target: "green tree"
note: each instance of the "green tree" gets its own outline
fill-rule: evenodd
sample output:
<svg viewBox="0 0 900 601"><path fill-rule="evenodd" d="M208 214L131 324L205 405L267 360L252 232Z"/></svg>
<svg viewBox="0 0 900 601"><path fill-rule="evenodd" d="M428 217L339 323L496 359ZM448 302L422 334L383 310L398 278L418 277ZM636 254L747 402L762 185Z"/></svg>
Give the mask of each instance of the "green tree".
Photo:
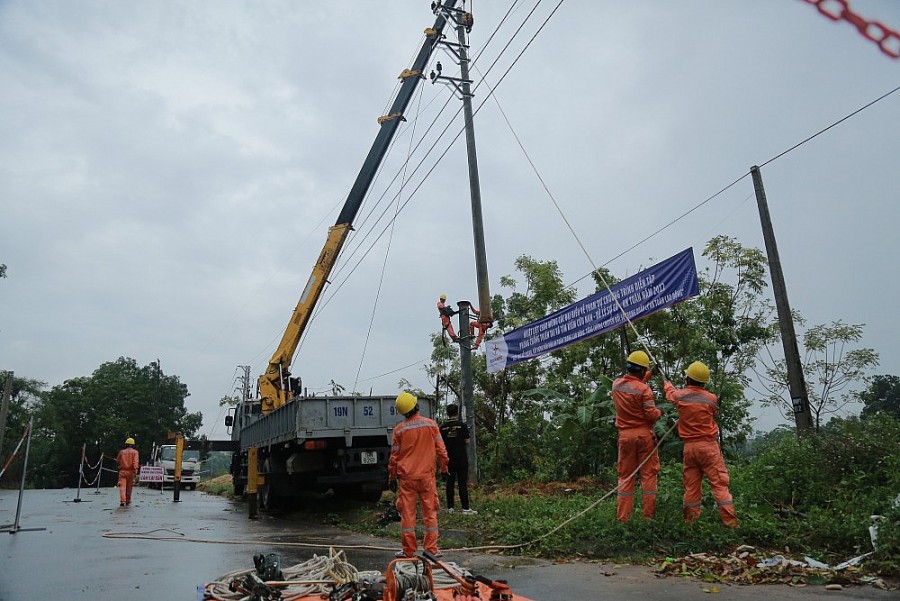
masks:
<svg viewBox="0 0 900 601"><path fill-rule="evenodd" d="M878 413L889 414L900 420L900 378L893 375L876 375L871 380L868 387L859 394L859 400L864 404L861 414L861 418L868 418Z"/></svg>
<svg viewBox="0 0 900 601"><path fill-rule="evenodd" d="M7 278L6 274L7 266L4 264L0 264L0 278Z"/></svg>
<svg viewBox="0 0 900 601"><path fill-rule="evenodd" d="M240 402L240 396L236 395L226 395L221 398L218 403L220 407L236 407Z"/></svg>
<svg viewBox="0 0 900 601"><path fill-rule="evenodd" d="M54 387L43 395L40 407L36 413L35 436L40 439L35 451L36 460L35 482L46 487L74 484L77 479L82 445L86 445L86 455L91 462L102 453L108 457L114 457L127 436L135 437L142 459L148 459L152 444L165 442L168 432L180 431L188 438L192 438L202 423L202 413L188 413L184 405L189 392L176 376L166 376L156 361L141 367L133 359L121 357L116 361L102 364L91 376L74 378Z"/></svg>
<svg viewBox="0 0 900 601"><path fill-rule="evenodd" d="M47 383L32 379L13 377L8 409L5 434L3 438L3 445L0 449L0 467L5 464L18 442L28 423L30 415L39 405L42 392ZM8 469L3 478L3 482L7 484L17 484L21 476L18 466L19 462L14 462ZM7 379L11 376L13 372L0 372L0 396L5 388Z"/></svg>
<svg viewBox="0 0 900 601"><path fill-rule="evenodd" d="M521 363L496 373L487 374L483 355L473 356L479 465L487 476L506 477L517 467L526 473L560 477L580 474L610 464L609 458L615 456L615 435L607 382L623 373L625 355L646 343L667 374L679 374L671 379L679 383L681 371L693 360L703 360L712 370L711 390L721 398L718 420L723 443L741 444L750 433L749 401L745 395L747 367L752 365L759 348L768 340L772 306L764 299L766 258L758 249L744 248L732 238L718 237L711 240L703 253L709 264L699 275L701 296L634 323L641 341L630 326L565 347L537 360ZM565 285L556 261L539 261L523 255L514 263L520 275L501 277L501 286L510 291L508 296L495 295L492 304L496 327L488 336L497 336L534 321L576 301L576 292ZM428 372L433 378L443 374L449 390L458 390L459 378L457 348L440 344L440 337L433 337L434 350ZM597 291L618 280L604 268L593 274ZM660 406L667 415L658 426L665 432L675 415L664 401ZM661 397L661 381L656 381L657 397ZM662 450L671 454L676 449L668 444ZM577 441L591 441L587 451ZM519 463L510 461L513 454L522 456Z"/></svg>
<svg viewBox="0 0 900 601"><path fill-rule="evenodd" d="M864 324L845 324L841 319L827 324L820 324L806 330L803 335L803 371L807 386L810 407L816 430L820 430L826 416L842 412L847 405L858 399L859 395L850 390L854 384L863 380L867 371L879 364L879 354L870 348L850 348L862 339ZM788 378L785 359L775 360L773 351L769 348L769 359L764 364L764 371L759 374L767 395L762 401L763 406L777 407L786 419L792 419L793 412L788 390ZM770 343L779 342L779 331L777 322L772 324ZM795 318L802 326L804 320Z"/></svg>

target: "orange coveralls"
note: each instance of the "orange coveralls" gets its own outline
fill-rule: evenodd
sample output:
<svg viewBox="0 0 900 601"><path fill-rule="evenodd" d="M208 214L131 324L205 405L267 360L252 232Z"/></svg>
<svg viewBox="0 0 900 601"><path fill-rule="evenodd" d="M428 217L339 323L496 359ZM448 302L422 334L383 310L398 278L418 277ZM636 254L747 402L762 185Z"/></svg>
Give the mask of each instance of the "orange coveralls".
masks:
<svg viewBox="0 0 900 601"><path fill-rule="evenodd" d="M417 549L415 526L416 522L417 500L421 502L424 527L424 548L435 555L438 551L438 524L437 513L439 505L435 474L435 457L442 473L448 473L448 455L436 422L416 413L396 425L393 431L393 440L388 469L390 480L399 479L397 507L401 515L401 543L405 557L413 557Z"/></svg>
<svg viewBox="0 0 900 601"><path fill-rule="evenodd" d="M714 416L718 408L717 396L701 387L689 386L683 389L677 389L667 380L664 385L666 398L676 406L679 416L678 428L679 434L684 443L683 480L685 489L683 501L683 518L688 522L696 520L701 515L702 480L704 473L709 481L723 523L730 527L737 527L738 523L734 509L733 500L728 488L730 480L718 442L718 429Z"/></svg>
<svg viewBox="0 0 900 601"><path fill-rule="evenodd" d="M647 456L651 456L639 470L642 493L642 514L645 519L653 519L655 512L657 489L657 476L660 470L659 456L656 451L652 427L662 414L655 406L653 392L645 382L627 373L613 382L612 395L616 413L615 424L618 430L618 461L617 465L618 479L617 518L620 522L629 520L633 512L636 477L630 475Z"/></svg>
<svg viewBox="0 0 900 601"><path fill-rule="evenodd" d="M133 487L139 467L139 453L134 447L127 447L119 451L117 458L118 469L119 471L118 484L120 495L120 502L130 505Z"/></svg>
<svg viewBox="0 0 900 601"><path fill-rule="evenodd" d="M457 337L450 318L454 313L453 309L449 308L445 305L444 301L439 299L437 306L442 323L443 329L447 331L453 341L457 341Z"/></svg>
<svg viewBox="0 0 900 601"><path fill-rule="evenodd" d="M477 330L477 337L472 349L477 350L482 342L488 328L492 326L491 322L482 322L478 320L470 321L470 331L473 335ZM481 316L479 310L471 305L470 310L477 317Z"/></svg>

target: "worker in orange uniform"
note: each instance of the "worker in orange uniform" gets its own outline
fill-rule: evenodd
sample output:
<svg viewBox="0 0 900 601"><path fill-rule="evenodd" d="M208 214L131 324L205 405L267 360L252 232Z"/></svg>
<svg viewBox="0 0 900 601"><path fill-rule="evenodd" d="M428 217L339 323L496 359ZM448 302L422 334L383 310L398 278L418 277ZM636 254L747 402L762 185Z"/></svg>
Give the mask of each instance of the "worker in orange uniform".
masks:
<svg viewBox="0 0 900 601"><path fill-rule="evenodd" d="M710 484L723 523L729 527L739 527L729 489L729 477L718 442L718 428L714 418L718 405L718 397L705 389L710 379L710 370L704 363L697 361L688 366L685 372L686 387L678 390L668 381L663 382L666 398L676 406L679 415L678 426L679 435L684 443L683 458L683 481L685 489L683 501L683 517L686 522L691 522L699 518L701 513L702 481L704 473Z"/></svg>
<svg viewBox="0 0 900 601"><path fill-rule="evenodd" d="M439 505L435 474L435 458L445 479L448 473L448 455L436 422L421 415L416 397L408 392L402 392L397 398L395 404L397 411L406 418L394 427L392 446L388 469L392 490L399 488L397 504L401 517L401 548L396 557L413 557L417 549L416 527L417 501L421 503L424 526L424 536L423 547L435 556L442 555L438 549L438 523L437 514Z"/></svg>
<svg viewBox="0 0 900 601"><path fill-rule="evenodd" d="M447 331L453 342L457 342L459 340L454 329L450 318L454 316L457 312L453 309L445 304L447 298L445 294L441 294L437 306L441 320L443 329Z"/></svg>
<svg viewBox="0 0 900 601"><path fill-rule="evenodd" d="M653 426L662 414L655 406L653 392L646 383L650 376L649 357L644 351L634 351L628 357L626 363L626 374L613 382L612 395L615 408L615 425L618 430L618 458L617 467L618 477L617 520L629 521L633 512L636 481L635 471L641 465L639 470L642 495L642 514L645 519L653 519L655 512L657 489L657 477L660 470L660 464L653 432Z"/></svg>
<svg viewBox="0 0 900 601"><path fill-rule="evenodd" d="M134 447L135 441L132 437L128 437L125 441L125 447L117 453L118 476L118 484L120 495L120 506L130 505L131 501L133 486L136 479L139 467L139 453Z"/></svg>
<svg viewBox="0 0 900 601"><path fill-rule="evenodd" d="M472 349L477 350L482 342L486 332L492 325L492 322L487 321L483 322L479 320L470 321L470 332L475 333L477 330L477 337ZM480 313L478 309L471 305L470 309L476 317L480 317Z"/></svg>

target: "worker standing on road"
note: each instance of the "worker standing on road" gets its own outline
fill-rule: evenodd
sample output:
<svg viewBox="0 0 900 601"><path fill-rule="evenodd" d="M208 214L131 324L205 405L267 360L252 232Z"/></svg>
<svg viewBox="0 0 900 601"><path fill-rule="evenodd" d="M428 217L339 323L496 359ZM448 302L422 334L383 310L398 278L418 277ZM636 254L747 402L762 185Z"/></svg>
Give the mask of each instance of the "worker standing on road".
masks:
<svg viewBox="0 0 900 601"><path fill-rule="evenodd" d="M396 410L406 418L395 426L388 469L392 490L399 488L397 504L401 517L401 537L402 549L396 555L400 557L413 557L417 549L416 527L417 501L421 503L424 526L423 548L436 556L442 555L438 549L438 524L437 513L439 504L435 476L435 459L445 477L448 470L448 455L436 422L421 415L416 397L408 392L402 392L395 401Z"/></svg>
<svg viewBox="0 0 900 601"><path fill-rule="evenodd" d="M457 342L459 339L454 329L450 318L458 313L451 307L446 305L445 303L447 296L441 293L437 306L441 320L443 329L446 330L453 342Z"/></svg>
<svg viewBox="0 0 900 601"><path fill-rule="evenodd" d="M139 453L134 447L135 441L132 437L128 437L125 441L125 448L119 451L117 455L118 475L118 484L120 495L120 506L130 505L131 501L133 486L137 477L139 466Z"/></svg>
<svg viewBox="0 0 900 601"><path fill-rule="evenodd" d="M705 389L710 379L710 370L704 363L697 361L688 366L685 372L686 387L678 390L668 381L663 382L666 398L676 406L679 415L678 426L679 435L684 443L683 458L683 481L685 490L683 501L683 517L686 522L691 522L699 518L701 513L702 481L704 473L710 484L723 523L729 527L739 527L729 489L729 477L718 442L718 428L714 418L718 405L718 397Z"/></svg>
<svg viewBox="0 0 900 601"><path fill-rule="evenodd" d="M629 521L633 513L636 479L635 470L639 469L642 494L642 514L645 519L653 519L655 512L657 489L657 476L660 470L660 464L653 432L653 426L662 414L655 406L653 392L646 383L650 375L648 355L642 351L634 351L628 357L626 363L626 374L613 382L612 395L615 408L615 425L618 430L618 458L617 467L618 477L617 520Z"/></svg>
<svg viewBox="0 0 900 601"><path fill-rule="evenodd" d="M468 471L469 467L467 449L470 442L470 436L467 424L460 419L458 405L451 403L446 406L448 419L440 425L440 431L446 447L449 459L449 471L446 481L446 503L447 511L451 513L454 511L455 498L455 484L459 484L459 495L463 514L468 515L477 514L475 510L470 509L468 493Z"/></svg>

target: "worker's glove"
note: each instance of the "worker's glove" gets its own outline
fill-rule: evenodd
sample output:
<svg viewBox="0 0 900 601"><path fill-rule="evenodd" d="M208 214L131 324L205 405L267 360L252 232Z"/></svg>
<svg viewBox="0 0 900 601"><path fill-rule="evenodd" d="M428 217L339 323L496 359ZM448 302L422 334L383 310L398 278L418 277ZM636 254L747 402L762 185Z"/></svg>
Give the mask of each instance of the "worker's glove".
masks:
<svg viewBox="0 0 900 601"><path fill-rule="evenodd" d="M396 493L398 489L398 483L397 479L391 479L393 480L389 480L389 488L391 491Z"/></svg>

